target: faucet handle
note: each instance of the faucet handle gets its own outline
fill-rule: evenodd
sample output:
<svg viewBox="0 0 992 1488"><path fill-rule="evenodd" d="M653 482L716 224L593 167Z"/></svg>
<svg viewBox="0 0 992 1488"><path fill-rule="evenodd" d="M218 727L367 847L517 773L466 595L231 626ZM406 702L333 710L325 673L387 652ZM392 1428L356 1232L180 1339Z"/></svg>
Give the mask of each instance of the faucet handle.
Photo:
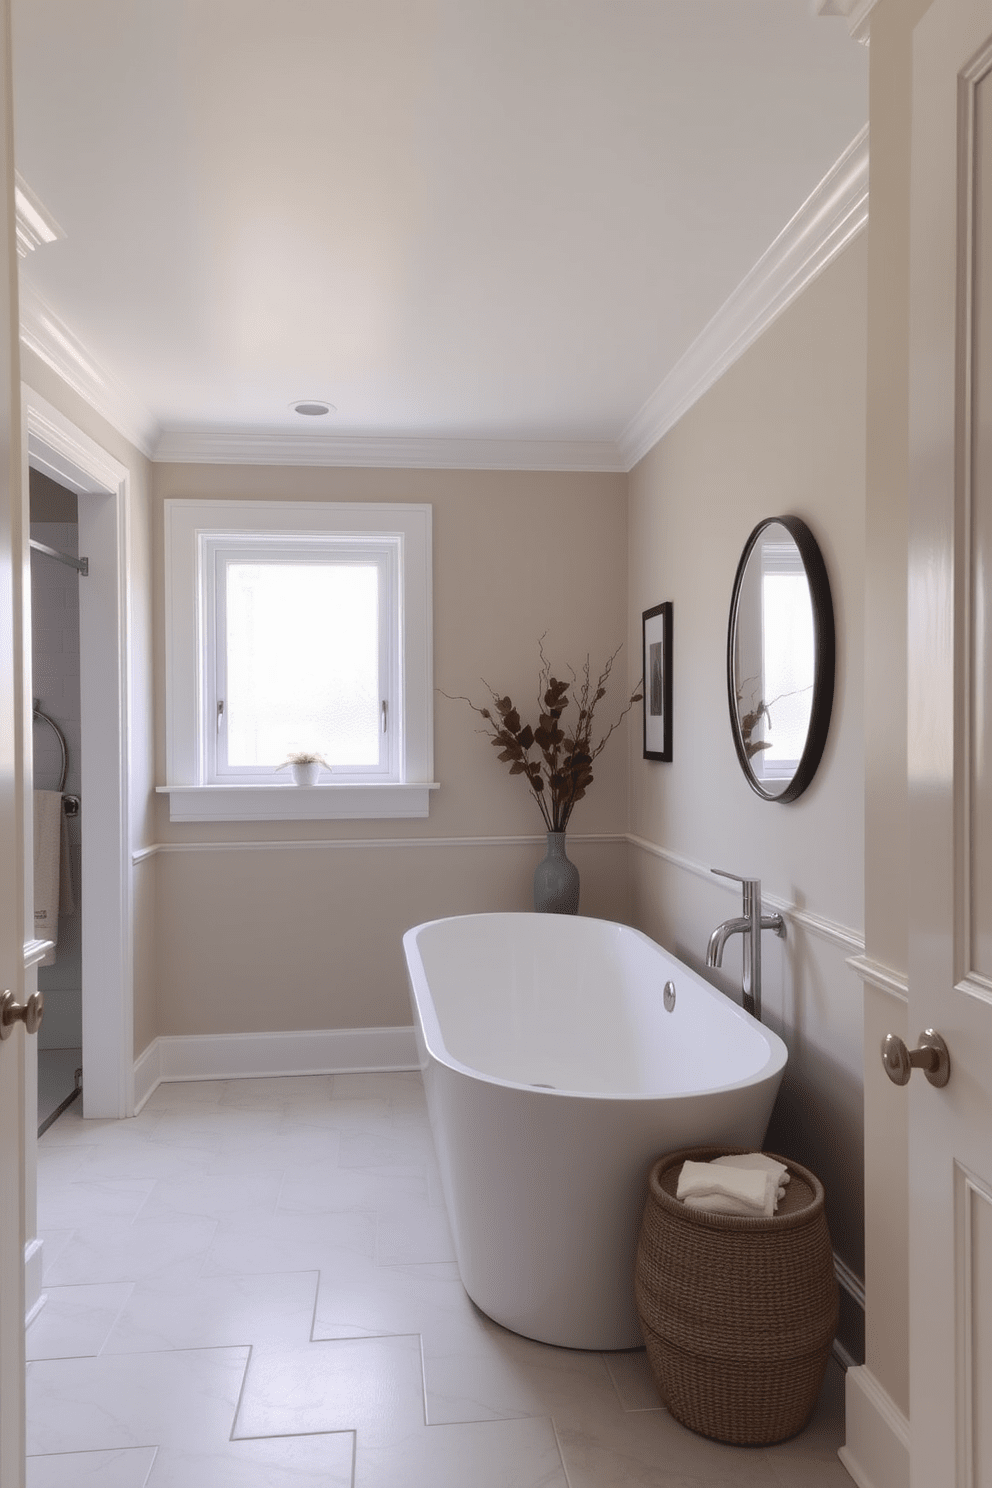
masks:
<svg viewBox="0 0 992 1488"><path fill-rule="evenodd" d="M711 873L736 881L747 887L755 888L756 887L760 889L760 878L755 878L742 876L732 872L715 868L711 868Z"/></svg>

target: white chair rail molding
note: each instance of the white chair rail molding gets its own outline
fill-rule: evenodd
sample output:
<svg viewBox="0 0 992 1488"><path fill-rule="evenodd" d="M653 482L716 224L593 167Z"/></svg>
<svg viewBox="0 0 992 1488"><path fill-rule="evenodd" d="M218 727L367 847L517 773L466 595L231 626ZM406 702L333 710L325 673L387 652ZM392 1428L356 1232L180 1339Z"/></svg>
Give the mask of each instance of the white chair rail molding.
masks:
<svg viewBox="0 0 992 1488"><path fill-rule="evenodd" d="M427 817L433 781L431 514L430 505L169 499L165 503L165 566L167 783L156 789L168 793L173 821L280 820ZM300 754L322 762L316 783L299 785L285 767Z"/></svg>

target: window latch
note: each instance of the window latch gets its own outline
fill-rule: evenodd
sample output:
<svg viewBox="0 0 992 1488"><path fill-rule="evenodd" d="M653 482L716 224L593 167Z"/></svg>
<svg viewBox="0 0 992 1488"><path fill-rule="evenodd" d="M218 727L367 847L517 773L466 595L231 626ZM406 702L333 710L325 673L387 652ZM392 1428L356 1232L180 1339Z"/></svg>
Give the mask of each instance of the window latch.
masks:
<svg viewBox="0 0 992 1488"><path fill-rule="evenodd" d="M219 700L217 706L217 732L219 736L221 733L225 706L223 700Z"/></svg>
<svg viewBox="0 0 992 1488"><path fill-rule="evenodd" d="M381 700L381 728L384 735L387 731L387 726L388 704L387 700Z"/></svg>

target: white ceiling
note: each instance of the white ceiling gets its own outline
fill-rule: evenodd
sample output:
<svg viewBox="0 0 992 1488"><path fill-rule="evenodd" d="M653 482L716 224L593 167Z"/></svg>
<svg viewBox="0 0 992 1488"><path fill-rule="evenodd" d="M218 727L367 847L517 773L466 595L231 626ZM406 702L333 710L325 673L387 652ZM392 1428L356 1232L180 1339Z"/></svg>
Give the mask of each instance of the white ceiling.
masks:
<svg viewBox="0 0 992 1488"><path fill-rule="evenodd" d="M19 172L66 234L21 259L23 296L129 396L146 447L219 431L318 436L288 405L302 397L328 399L338 411L320 422L320 437L586 442L612 446L867 121L867 49L851 39L844 19L817 16L813 0L265 0L14 0L15 149Z"/></svg>

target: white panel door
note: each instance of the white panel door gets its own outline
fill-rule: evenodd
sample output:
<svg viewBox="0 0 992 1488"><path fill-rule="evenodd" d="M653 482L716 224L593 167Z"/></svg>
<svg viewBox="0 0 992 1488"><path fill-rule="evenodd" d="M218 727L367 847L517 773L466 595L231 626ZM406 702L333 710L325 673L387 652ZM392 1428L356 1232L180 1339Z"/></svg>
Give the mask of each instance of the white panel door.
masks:
<svg viewBox="0 0 992 1488"><path fill-rule="evenodd" d="M23 772L21 584L24 552L21 513L21 445L19 429L18 321L13 216L13 129L12 125L9 0L0 0L0 990L9 989L18 1003L23 1003L24 975ZM25 1057L28 1047L23 1025L17 1025L0 1044L0 1488L20 1488L24 1481L24 1314Z"/></svg>
<svg viewBox="0 0 992 1488"><path fill-rule="evenodd" d="M945 1089L934 1088L917 1069L910 1080L910 1295L912 1488L992 1488L992 0L936 0L915 31L913 114L909 584L909 777L913 888L910 918L910 1032L936 1028L948 1045L952 1069Z"/></svg>

